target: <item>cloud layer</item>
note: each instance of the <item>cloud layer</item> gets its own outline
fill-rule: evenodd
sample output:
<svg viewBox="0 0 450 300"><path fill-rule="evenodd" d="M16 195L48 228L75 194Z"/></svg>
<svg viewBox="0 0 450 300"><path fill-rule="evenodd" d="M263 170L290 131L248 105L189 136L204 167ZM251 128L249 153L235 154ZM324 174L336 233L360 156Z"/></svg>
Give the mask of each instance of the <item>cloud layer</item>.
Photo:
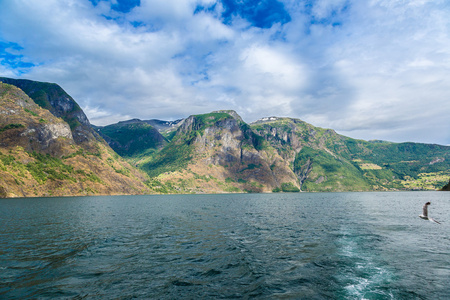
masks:
<svg viewBox="0 0 450 300"><path fill-rule="evenodd" d="M318 126L332 128L343 134L357 138L450 144L450 36L450 4L445 0L371 0L265 1L201 0L136 0L132 1L74 0L8 0L0 2L0 75L59 83L82 106L93 124L103 125L134 117L144 119L175 119L219 109L235 109L248 122L271 115L297 117Z"/></svg>

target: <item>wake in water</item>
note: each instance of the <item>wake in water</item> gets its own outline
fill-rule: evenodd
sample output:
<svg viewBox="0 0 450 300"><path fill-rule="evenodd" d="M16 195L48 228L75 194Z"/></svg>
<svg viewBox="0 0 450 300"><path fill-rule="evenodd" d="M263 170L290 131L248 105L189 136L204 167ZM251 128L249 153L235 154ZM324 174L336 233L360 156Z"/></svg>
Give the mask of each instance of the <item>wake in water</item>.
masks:
<svg viewBox="0 0 450 300"><path fill-rule="evenodd" d="M348 299L377 299L381 297L383 299L394 299L395 297L388 287L395 277L392 272L386 268L384 263L377 258L377 254L372 251L377 247L373 244L379 242L379 237L372 234L361 234L345 229L338 241L343 264L341 265L339 274L336 276L339 283L343 288L344 297Z"/></svg>

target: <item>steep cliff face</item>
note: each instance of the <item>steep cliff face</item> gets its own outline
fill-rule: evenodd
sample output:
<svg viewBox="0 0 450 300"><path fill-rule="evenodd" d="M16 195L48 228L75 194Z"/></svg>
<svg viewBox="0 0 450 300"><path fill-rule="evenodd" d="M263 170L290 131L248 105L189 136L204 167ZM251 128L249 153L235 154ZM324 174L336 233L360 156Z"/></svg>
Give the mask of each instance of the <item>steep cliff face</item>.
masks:
<svg viewBox="0 0 450 300"><path fill-rule="evenodd" d="M23 147L25 151L37 151L54 155L61 156L68 154L70 151L70 146L75 144L69 125L61 119L56 117L47 110L43 109L37 105L19 89L11 85L0 83L0 129L1 133L0 147L10 147L19 146Z"/></svg>
<svg viewBox="0 0 450 300"><path fill-rule="evenodd" d="M283 159L276 152L273 148L263 142L260 136L256 135L250 127L242 121L240 117L233 111L221 111L208 114L191 116L183 121L170 144L155 158L149 162L143 163L142 168L157 177L166 184L174 185L181 180L186 191L223 192L241 191L262 192L269 192L275 189L288 186L293 188L298 187L295 175ZM164 161L174 168L160 168Z"/></svg>
<svg viewBox="0 0 450 300"><path fill-rule="evenodd" d="M72 97L65 92L59 85L52 83L47 83L21 79L15 79L0 77L0 82L6 83L17 87L26 93L37 104L42 108L50 111L55 116L60 118L66 122L70 127L74 141L78 144L80 144L86 148L94 146L92 142L95 140L99 140L97 135L91 127L88 119L82 110Z"/></svg>
<svg viewBox="0 0 450 300"><path fill-rule="evenodd" d="M118 194L134 194L149 193L150 189L143 183L147 178L124 161L105 144L94 140L88 142L95 151L91 152L75 142L70 127L66 122L39 106L20 89L12 85L0 83L0 197L66 196L73 195Z"/></svg>
<svg viewBox="0 0 450 300"><path fill-rule="evenodd" d="M342 143L341 138L334 130L319 128L298 119L289 118L267 117L259 120L250 124L253 130L281 152L282 152L286 159L293 161L295 154L301 151L304 146L310 146L331 153L330 144L333 148Z"/></svg>

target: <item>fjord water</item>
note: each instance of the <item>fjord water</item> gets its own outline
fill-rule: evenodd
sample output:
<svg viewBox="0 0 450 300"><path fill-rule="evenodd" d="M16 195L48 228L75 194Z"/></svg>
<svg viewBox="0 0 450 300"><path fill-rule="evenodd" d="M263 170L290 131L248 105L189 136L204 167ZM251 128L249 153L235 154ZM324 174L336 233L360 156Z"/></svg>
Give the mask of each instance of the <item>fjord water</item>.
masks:
<svg viewBox="0 0 450 300"><path fill-rule="evenodd" d="M160 299L237 298L348 299L450 299L450 194L445 192L374 192L365 193L230 194L226 195L128 196L15 199L0 199L0 298L15 299L33 298L104 299L153 298ZM420 219L423 203L431 201L429 215L441 221L441 225Z"/></svg>

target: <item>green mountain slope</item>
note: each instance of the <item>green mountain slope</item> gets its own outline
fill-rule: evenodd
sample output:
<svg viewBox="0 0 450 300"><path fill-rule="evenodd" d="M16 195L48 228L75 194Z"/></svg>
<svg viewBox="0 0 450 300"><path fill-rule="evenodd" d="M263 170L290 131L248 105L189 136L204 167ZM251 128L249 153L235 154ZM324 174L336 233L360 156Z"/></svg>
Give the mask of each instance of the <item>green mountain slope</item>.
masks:
<svg viewBox="0 0 450 300"><path fill-rule="evenodd" d="M319 128L297 119L272 117L263 119L251 124L252 129L256 132L274 147L287 161L291 162L291 167L296 175L303 191L363 191L372 190L372 185L367 182L359 168L353 163L341 155L345 150L344 137L337 134L332 130Z"/></svg>
<svg viewBox="0 0 450 300"><path fill-rule="evenodd" d="M276 191L357 191L384 190L437 189L445 184L450 171L450 147L413 143L394 143L378 141L370 142L350 138L337 134L334 130L319 128L297 119L270 117L247 125L234 111L219 111L208 114L190 116L178 124L168 144L161 148L148 145L158 144L158 140L140 139L140 130L118 132L119 125L115 124L108 133L113 139L123 139L122 143L130 142L126 136L131 136L133 147L145 150L137 151L124 148L121 154L144 171L152 178L151 185L163 192L216 192L245 191L261 192ZM134 124L128 121L123 124Z"/></svg>
<svg viewBox="0 0 450 300"><path fill-rule="evenodd" d="M305 146L295 157L294 166L294 171L299 174L302 181L302 190L307 191L367 191L373 188L364 177L360 169L350 162L337 156L327 152Z"/></svg>
<svg viewBox="0 0 450 300"><path fill-rule="evenodd" d="M94 127L101 136L106 140L113 150L123 157L139 157L144 155L148 155L157 150L163 147L167 144L167 140L155 128L144 121L134 119L136 120L127 121L102 127Z"/></svg>

